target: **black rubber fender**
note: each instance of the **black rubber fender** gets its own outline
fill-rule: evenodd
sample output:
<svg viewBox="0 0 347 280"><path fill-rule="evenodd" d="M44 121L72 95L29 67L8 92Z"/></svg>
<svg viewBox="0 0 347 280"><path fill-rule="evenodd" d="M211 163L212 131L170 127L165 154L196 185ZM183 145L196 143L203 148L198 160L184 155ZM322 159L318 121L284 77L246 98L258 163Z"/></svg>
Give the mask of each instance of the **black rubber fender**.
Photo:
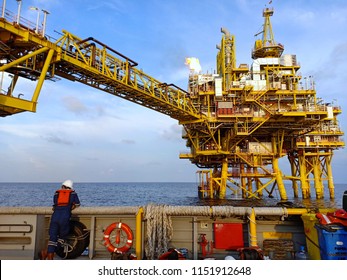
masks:
<svg viewBox="0 0 347 280"><path fill-rule="evenodd" d="M70 233L68 237L66 238L65 243L63 246L58 246L56 250L56 253L60 258L65 259L74 259L80 256L85 250L88 247L90 238L89 233L89 232L84 224L78 221L71 221L70 224Z"/></svg>
<svg viewBox="0 0 347 280"><path fill-rule="evenodd" d="M343 195L343 199L342 203L343 207L342 207L346 212L347 210L347 191L345 191Z"/></svg>

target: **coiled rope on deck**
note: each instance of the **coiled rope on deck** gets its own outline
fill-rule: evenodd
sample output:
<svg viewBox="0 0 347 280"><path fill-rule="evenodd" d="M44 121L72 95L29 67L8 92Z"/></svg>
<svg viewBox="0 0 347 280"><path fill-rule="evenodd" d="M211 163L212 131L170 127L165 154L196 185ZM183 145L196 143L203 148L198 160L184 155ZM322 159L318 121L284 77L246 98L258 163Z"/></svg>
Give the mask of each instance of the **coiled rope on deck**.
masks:
<svg viewBox="0 0 347 280"><path fill-rule="evenodd" d="M172 238L173 234L172 220L170 216L211 216L211 208L208 206L203 206L199 207L193 206L177 206L161 205L149 204L144 207L144 218L146 221L146 234L145 251L147 259L158 259L160 255L168 251L170 242Z"/></svg>
<svg viewBox="0 0 347 280"><path fill-rule="evenodd" d="M172 237L173 231L171 217L167 215L165 209L165 205L159 205L149 204L144 207L144 218L147 222L146 224L147 238L145 247L145 251L147 259L158 259L159 256L168 250L168 244Z"/></svg>

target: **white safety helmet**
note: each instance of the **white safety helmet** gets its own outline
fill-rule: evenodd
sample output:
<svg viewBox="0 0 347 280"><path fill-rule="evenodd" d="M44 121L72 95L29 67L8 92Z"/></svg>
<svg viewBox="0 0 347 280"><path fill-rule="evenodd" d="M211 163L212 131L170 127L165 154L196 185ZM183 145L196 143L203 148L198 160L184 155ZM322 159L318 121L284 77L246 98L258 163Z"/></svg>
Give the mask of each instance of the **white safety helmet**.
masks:
<svg viewBox="0 0 347 280"><path fill-rule="evenodd" d="M62 185L62 186L66 186L65 187L70 189L73 190L73 181L71 180L67 180L63 182Z"/></svg>

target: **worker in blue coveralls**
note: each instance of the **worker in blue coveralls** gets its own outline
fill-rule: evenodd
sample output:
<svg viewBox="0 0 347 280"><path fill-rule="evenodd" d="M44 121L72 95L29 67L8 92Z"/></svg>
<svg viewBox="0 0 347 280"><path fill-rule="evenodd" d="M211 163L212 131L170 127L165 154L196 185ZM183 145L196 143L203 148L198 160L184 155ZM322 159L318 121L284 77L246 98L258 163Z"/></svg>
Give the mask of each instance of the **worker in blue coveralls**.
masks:
<svg viewBox="0 0 347 280"><path fill-rule="evenodd" d="M67 180L62 183L61 189L57 190L54 195L53 200L53 212L50 223L49 232L49 236L48 247L46 251L41 251L40 255L40 259L44 259L53 260L56 248L64 243L64 240L70 231L70 225L71 211L81 205L77 194L73 188L73 181Z"/></svg>

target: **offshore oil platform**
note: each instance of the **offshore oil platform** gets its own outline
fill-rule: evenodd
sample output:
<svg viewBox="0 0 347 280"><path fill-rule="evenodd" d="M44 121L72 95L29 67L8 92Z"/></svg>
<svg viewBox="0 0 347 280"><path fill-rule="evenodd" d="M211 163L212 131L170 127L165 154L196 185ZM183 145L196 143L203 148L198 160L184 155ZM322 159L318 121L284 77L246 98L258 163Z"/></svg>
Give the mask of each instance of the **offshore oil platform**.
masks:
<svg viewBox="0 0 347 280"><path fill-rule="evenodd" d="M223 29L221 42L218 46L216 74L205 74L191 70L189 77L188 89L184 90L173 84L159 81L136 68L136 62L105 44L92 37L82 39L64 30L61 37L55 40L45 34L46 24L46 16L42 27L21 17L19 5L17 14L10 12L3 3L0 21L0 71L9 73L12 80L7 90L0 89L0 116L4 117L27 111L35 112L42 86L45 80L57 81L62 78L82 83L162 113L176 119L183 128L183 137L186 141L188 152L180 154L180 158L189 160L200 168L198 172L200 180L198 188L200 198L225 198L228 189L233 193L241 193L243 198L262 198L264 194L271 196L277 189L282 200L288 199L284 181L291 183L295 197L299 197L300 189L302 198L312 197L311 189L314 188L316 198L323 198L325 185L329 188L330 197L334 199L334 186L332 168L333 151L345 146L337 117L342 112L340 107L332 103L326 103L316 95L315 83L312 77L302 77L299 72L300 66L295 55L283 54L285 46L275 41L270 18L275 10L266 7L263 11L264 22L262 31L257 34L263 37L256 40L252 53L253 62L250 67L246 64L236 65L236 44L234 35ZM14 90L19 77L36 82L36 87L30 99L25 99ZM285 175L281 170L278 160L286 156L290 166L291 174Z"/></svg>

